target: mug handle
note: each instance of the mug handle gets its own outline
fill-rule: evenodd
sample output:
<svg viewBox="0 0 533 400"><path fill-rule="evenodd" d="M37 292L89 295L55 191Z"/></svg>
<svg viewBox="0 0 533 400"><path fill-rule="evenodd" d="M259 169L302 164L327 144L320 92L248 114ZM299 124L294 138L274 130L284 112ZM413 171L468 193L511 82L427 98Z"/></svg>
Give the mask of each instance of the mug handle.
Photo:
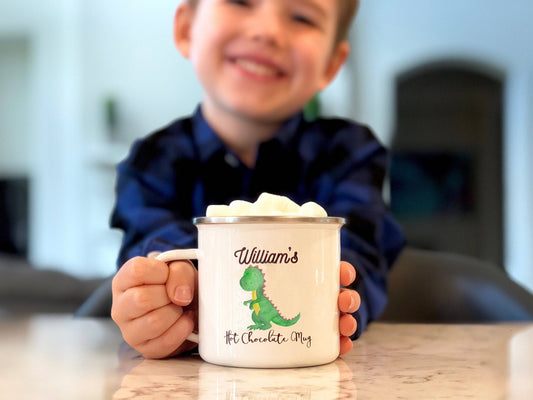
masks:
<svg viewBox="0 0 533 400"><path fill-rule="evenodd" d="M198 249L174 249L158 254L155 258L166 263L174 261L183 260L198 259ZM193 332L185 339L195 343L199 343L199 338L198 333Z"/></svg>

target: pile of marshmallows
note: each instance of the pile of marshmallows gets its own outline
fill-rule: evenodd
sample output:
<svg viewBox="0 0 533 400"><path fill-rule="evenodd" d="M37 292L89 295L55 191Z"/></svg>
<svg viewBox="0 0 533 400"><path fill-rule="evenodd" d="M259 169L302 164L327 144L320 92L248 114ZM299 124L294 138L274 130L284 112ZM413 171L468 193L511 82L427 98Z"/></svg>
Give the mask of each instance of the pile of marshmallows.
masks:
<svg viewBox="0 0 533 400"><path fill-rule="evenodd" d="M319 205L313 202L307 202L300 206L287 197L266 193L262 193L257 200L253 203L241 200L232 201L229 205L209 205L206 211L206 217L222 217L245 216L288 216L323 217L327 217L327 212Z"/></svg>

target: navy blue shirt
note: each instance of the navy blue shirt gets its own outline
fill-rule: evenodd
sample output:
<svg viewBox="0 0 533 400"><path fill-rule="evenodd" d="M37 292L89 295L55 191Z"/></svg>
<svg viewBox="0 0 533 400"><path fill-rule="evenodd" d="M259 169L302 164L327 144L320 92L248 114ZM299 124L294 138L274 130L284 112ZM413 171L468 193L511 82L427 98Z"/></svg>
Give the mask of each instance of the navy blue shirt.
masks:
<svg viewBox="0 0 533 400"><path fill-rule="evenodd" d="M209 204L227 204L236 199L255 201L262 191L286 196L299 204L313 201L323 206L330 216L346 218L347 223L341 230L341 258L353 264L357 271L357 278L353 287L361 294L362 304L355 316L358 321L357 336L364 330L368 322L378 317L386 305L386 280L389 269L404 245L404 237L382 197L382 187L388 164L388 153L368 128L343 119L318 119L310 123L299 114L288 120L270 140L260 144L255 168L248 168L222 142L203 117L199 106L192 117L178 120L166 127L134 143L129 156L118 165L117 197L110 224L125 231L118 259L119 266L132 257L140 255L146 256L150 251L164 251L179 247L188 248L197 246L197 231L192 222L193 217L204 216Z"/></svg>

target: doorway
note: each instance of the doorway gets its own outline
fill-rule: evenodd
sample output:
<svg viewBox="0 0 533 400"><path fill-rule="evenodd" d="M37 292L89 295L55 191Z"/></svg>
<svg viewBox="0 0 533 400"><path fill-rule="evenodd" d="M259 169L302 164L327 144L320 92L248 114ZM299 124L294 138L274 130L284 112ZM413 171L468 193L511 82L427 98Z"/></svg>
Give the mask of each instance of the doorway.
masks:
<svg viewBox="0 0 533 400"><path fill-rule="evenodd" d="M502 146L502 95L503 79L497 74L477 66L454 62L441 62L415 68L399 76L396 82L396 127L392 144L391 183L391 209L405 231L408 243L416 247L464 254L503 265Z"/></svg>

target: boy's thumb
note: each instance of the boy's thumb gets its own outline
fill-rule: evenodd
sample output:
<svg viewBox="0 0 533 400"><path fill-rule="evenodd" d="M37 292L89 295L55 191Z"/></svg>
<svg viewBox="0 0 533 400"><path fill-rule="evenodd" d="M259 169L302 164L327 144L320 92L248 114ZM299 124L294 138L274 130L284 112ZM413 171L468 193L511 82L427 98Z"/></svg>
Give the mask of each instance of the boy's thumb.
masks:
<svg viewBox="0 0 533 400"><path fill-rule="evenodd" d="M169 274L166 286L167 294L170 300L177 305L184 306L190 305L194 298L197 286L197 272L191 262L187 260L169 262Z"/></svg>

